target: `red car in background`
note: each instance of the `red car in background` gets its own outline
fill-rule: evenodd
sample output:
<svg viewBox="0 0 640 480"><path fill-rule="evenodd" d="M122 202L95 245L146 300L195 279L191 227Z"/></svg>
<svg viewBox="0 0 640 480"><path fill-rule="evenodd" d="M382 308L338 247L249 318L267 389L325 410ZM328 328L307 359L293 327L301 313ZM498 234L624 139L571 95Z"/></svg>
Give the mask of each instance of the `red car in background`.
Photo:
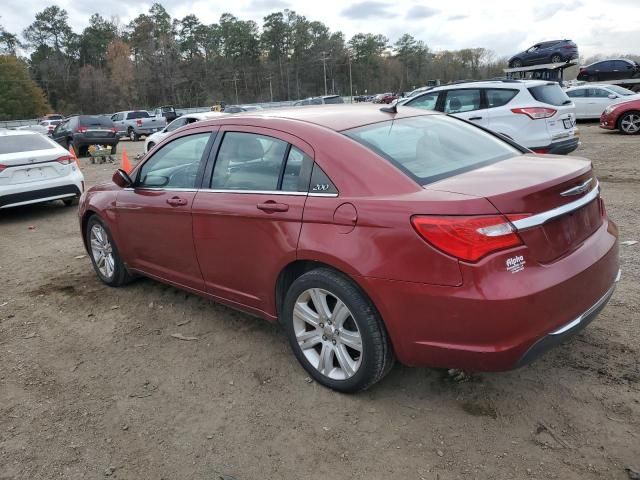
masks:
<svg viewBox="0 0 640 480"><path fill-rule="evenodd" d="M391 103L399 98L399 96L393 93L382 93L384 94L379 94L374 97L373 102L374 103L382 104L382 103L386 104L390 104Z"/></svg>
<svg viewBox="0 0 640 480"><path fill-rule="evenodd" d="M630 135L640 133L640 96L636 99L612 104L607 107L602 114L600 120L600 128L613 130L617 129L626 134Z"/></svg>
<svg viewBox="0 0 640 480"><path fill-rule="evenodd" d="M82 196L79 212L82 236L98 277L109 286L122 286L137 275L150 277L283 325L296 358L317 382L341 392L364 390L385 376L396 358L407 365L501 371L524 365L587 325L606 304L619 277L617 228L606 214L590 161L551 155L537 155L497 135L453 117L408 107L397 110L369 105L339 105L304 109L281 109L199 122L175 131L154 148L130 174L117 170L111 183L95 186Z"/></svg>

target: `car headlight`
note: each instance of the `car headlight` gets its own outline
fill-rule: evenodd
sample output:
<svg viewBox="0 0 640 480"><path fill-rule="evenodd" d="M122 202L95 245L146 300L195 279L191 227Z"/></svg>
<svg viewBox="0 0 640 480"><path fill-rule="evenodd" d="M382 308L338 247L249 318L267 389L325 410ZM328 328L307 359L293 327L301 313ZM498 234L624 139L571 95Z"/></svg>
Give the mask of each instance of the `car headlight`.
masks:
<svg viewBox="0 0 640 480"><path fill-rule="evenodd" d="M604 113L605 114L607 115L613 112L613 110L617 107L613 105L610 105L605 108Z"/></svg>

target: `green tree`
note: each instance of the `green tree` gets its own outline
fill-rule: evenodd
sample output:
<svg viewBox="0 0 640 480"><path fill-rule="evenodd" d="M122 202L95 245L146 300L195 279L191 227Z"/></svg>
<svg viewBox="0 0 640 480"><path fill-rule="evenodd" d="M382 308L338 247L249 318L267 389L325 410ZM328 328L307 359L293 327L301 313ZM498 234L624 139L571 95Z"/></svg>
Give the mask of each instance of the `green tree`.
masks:
<svg viewBox="0 0 640 480"><path fill-rule="evenodd" d="M104 66L106 61L106 53L108 45L117 37L117 30L116 25L95 12L89 19L89 24L83 31L79 39L79 51L80 63L83 65Z"/></svg>
<svg viewBox="0 0 640 480"><path fill-rule="evenodd" d="M27 66L23 61L11 55L0 55L0 120L26 119L39 117L51 109L45 99L44 93L30 77Z"/></svg>

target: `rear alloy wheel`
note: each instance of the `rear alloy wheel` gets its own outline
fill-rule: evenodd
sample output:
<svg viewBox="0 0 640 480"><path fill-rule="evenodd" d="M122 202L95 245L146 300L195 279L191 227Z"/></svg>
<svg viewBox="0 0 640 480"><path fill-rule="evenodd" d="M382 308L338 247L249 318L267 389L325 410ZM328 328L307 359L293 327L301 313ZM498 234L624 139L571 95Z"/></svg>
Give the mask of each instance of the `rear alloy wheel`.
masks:
<svg viewBox="0 0 640 480"><path fill-rule="evenodd" d="M128 283L132 278L119 255L117 248L107 227L97 215L93 215L87 223L86 232L86 242L95 271L103 283L113 287L117 287Z"/></svg>
<svg viewBox="0 0 640 480"><path fill-rule="evenodd" d="M619 123L619 127L622 133L629 135L636 134L640 133L640 112L632 111L624 114L620 119Z"/></svg>
<svg viewBox="0 0 640 480"><path fill-rule="evenodd" d="M291 346L297 358L310 375L321 384L340 392L355 392L364 390L384 377L393 364L393 356L382 321L372 304L350 280L342 275L329 269L321 268L306 273L295 280L287 294L283 310L283 318Z"/></svg>
<svg viewBox="0 0 640 480"><path fill-rule="evenodd" d="M555 54L551 56L551 63L558 63L562 62L562 56L558 54Z"/></svg>
<svg viewBox="0 0 640 480"><path fill-rule="evenodd" d="M129 132L129 137L130 141L138 141L139 137L132 128L130 128L128 134Z"/></svg>

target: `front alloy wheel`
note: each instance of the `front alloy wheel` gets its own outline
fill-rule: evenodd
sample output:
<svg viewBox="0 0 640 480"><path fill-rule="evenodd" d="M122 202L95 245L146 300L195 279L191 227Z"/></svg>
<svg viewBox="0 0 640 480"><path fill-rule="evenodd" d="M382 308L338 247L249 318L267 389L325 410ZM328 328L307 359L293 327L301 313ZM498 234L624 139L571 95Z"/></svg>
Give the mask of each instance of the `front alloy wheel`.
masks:
<svg viewBox="0 0 640 480"><path fill-rule="evenodd" d="M620 122L620 129L623 133L631 135L636 134L640 132L640 112L628 112L621 117Z"/></svg>
<svg viewBox="0 0 640 480"><path fill-rule="evenodd" d="M103 222L96 214L89 218L86 228L86 242L93 266L100 280L109 286L116 287L123 285L129 282L132 278L120 256L117 248L107 226Z"/></svg>

